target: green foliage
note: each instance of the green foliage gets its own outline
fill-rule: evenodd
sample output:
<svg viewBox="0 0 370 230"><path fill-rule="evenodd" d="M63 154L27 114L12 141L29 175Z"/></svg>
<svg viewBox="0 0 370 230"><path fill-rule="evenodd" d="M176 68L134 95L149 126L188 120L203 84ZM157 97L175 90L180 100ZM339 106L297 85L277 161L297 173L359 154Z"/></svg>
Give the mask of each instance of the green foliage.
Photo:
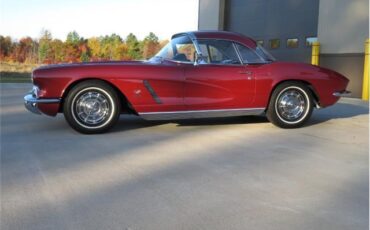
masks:
<svg viewBox="0 0 370 230"><path fill-rule="evenodd" d="M69 44L74 45L78 45L80 42L80 38L79 34L75 31L71 31L73 32L69 32L67 36L66 43Z"/></svg>
<svg viewBox="0 0 370 230"><path fill-rule="evenodd" d="M87 62L91 59L90 58L87 52L82 52L81 57L80 58L81 62Z"/></svg>
<svg viewBox="0 0 370 230"><path fill-rule="evenodd" d="M41 37L39 41L39 45L38 52L39 62L43 63L48 61L49 56L50 58L51 49L51 45L52 37L50 31L46 30L43 30L41 33Z"/></svg>
<svg viewBox="0 0 370 230"><path fill-rule="evenodd" d="M140 47L140 43L134 34L130 33L126 38L125 42L127 46L127 53L129 58L135 60L141 59L142 57L142 55Z"/></svg>

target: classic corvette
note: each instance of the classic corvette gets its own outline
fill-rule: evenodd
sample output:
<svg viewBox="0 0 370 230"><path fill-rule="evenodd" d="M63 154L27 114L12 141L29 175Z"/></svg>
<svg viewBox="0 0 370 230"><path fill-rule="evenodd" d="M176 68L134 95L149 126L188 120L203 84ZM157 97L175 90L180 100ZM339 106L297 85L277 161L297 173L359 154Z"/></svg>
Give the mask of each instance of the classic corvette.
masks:
<svg viewBox="0 0 370 230"><path fill-rule="evenodd" d="M58 113L63 113L71 127L82 133L99 133L107 131L115 124L122 113L134 114L149 120L173 120L191 118L220 117L252 115L266 115L269 121L282 128L294 128L302 126L310 117L314 108L322 108L335 104L341 96L350 94L346 89L349 80L340 74L331 70L309 64L280 62L275 60L268 52L251 38L235 33L220 31L197 31L180 33L173 35L170 42L155 56L147 61L98 62L51 65L39 67L33 71L32 76L34 86L31 92L24 97L26 108L32 112L54 116Z"/></svg>

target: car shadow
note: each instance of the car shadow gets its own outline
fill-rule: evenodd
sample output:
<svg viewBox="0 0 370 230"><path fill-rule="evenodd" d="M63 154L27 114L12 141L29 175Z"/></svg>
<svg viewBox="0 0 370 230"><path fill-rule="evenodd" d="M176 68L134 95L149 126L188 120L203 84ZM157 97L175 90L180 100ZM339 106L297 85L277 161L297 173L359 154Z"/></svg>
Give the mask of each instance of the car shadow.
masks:
<svg viewBox="0 0 370 230"><path fill-rule="evenodd" d="M221 125L229 125L236 124L261 123L265 123L269 122L265 116L241 116L239 117L235 117L215 118L208 118L190 119L174 121L172 122L176 122L179 126L200 126Z"/></svg>
<svg viewBox="0 0 370 230"><path fill-rule="evenodd" d="M214 118L209 118L187 119L182 120L150 121L134 115L121 115L120 119L117 125L113 128L111 132L118 132L136 129L146 128L151 127L158 126L166 124L173 123L177 124L177 126L208 126L240 124L244 124L265 123L269 122L265 115L257 116L244 116L236 117ZM368 114L369 110L368 106L363 103L357 104L341 102L329 107L317 110L314 110L312 116L309 120L305 126L310 126L319 124L327 121L333 119L349 118L354 117L361 115Z"/></svg>
<svg viewBox="0 0 370 230"><path fill-rule="evenodd" d="M135 115L129 115L125 114L120 116L119 120L117 123L109 132L119 132L133 130L144 128L155 127L153 126L158 126L169 123L169 121L149 121Z"/></svg>
<svg viewBox="0 0 370 230"><path fill-rule="evenodd" d="M146 120L140 117L133 115L121 115L117 125L110 132L118 132L132 130L136 129L147 128L167 124L174 123L178 126L184 126L182 127L191 126L208 126L240 124L253 123L265 123L269 122L265 116L246 116L236 117L214 118L205 118L176 120L156 121Z"/></svg>

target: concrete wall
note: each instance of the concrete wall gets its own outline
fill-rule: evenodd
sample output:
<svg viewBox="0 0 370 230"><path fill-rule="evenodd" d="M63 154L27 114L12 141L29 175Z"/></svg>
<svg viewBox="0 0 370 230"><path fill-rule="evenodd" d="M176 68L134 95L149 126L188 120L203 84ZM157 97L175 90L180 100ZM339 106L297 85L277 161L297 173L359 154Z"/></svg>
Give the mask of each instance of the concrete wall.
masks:
<svg viewBox="0 0 370 230"><path fill-rule="evenodd" d="M280 39L281 44L279 49L268 50L278 59L285 61L289 61L310 62L311 48L305 46L305 41L306 37L316 37L317 33L319 5L319 0L227 0L225 8L225 30L238 32L259 40L264 40L265 47L269 49L269 40L277 38ZM286 40L289 38L299 38L299 48L286 48Z"/></svg>
<svg viewBox="0 0 370 230"><path fill-rule="evenodd" d="M350 82L348 88L352 93L352 97L361 97L364 61L364 42L369 36L369 0L320 0L319 20L318 31L318 39L321 44L320 66L323 66L337 71L349 78Z"/></svg>
<svg viewBox="0 0 370 230"><path fill-rule="evenodd" d="M199 0L198 29L201 30L223 30L224 28L224 12L225 0Z"/></svg>
<svg viewBox="0 0 370 230"><path fill-rule="evenodd" d="M321 49L321 53L329 54L340 53L364 53L364 42L369 36L369 0L320 0L318 34L319 40L322 46Z"/></svg>

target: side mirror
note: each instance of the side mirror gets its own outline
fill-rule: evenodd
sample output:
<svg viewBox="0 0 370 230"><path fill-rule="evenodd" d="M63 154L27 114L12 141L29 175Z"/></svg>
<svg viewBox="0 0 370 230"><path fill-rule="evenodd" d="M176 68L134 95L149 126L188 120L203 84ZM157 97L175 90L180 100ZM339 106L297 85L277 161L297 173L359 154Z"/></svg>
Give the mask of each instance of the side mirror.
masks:
<svg viewBox="0 0 370 230"><path fill-rule="evenodd" d="M207 64L208 62L208 58L206 56L200 55L197 53L195 53L195 60L194 65L196 66L202 64Z"/></svg>

